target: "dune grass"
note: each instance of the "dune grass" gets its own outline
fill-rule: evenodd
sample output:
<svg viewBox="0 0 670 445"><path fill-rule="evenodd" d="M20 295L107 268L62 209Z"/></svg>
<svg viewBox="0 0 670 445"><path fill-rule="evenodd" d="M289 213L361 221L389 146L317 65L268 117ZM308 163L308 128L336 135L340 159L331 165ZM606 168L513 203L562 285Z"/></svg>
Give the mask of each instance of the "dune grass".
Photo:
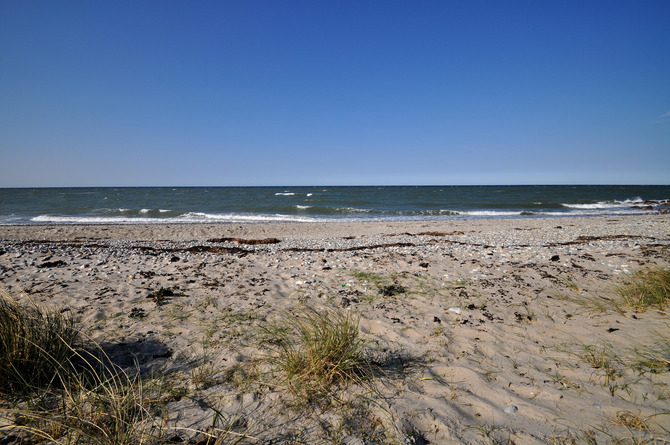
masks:
<svg viewBox="0 0 670 445"><path fill-rule="evenodd" d="M33 302L21 306L6 290L0 290L0 392L6 396L30 393L33 389L54 383L54 378L72 356L75 344L80 336L70 311L47 309Z"/></svg>
<svg viewBox="0 0 670 445"><path fill-rule="evenodd" d="M77 352L75 356L76 364L57 370L57 377L62 383L62 388L39 392L32 398L28 399L4 413L6 418L21 419L8 429L25 441L34 441L40 439L58 443L105 444L111 445L152 443L158 438L152 428L155 424L155 418L150 411L148 387L138 373L132 374L105 363L103 358L83 355Z"/></svg>
<svg viewBox="0 0 670 445"><path fill-rule="evenodd" d="M634 274L621 286L617 290L619 295L627 306L633 309L643 311L652 306L656 306L662 308L666 306L670 300L670 270L659 267L641 271Z"/></svg>
<svg viewBox="0 0 670 445"><path fill-rule="evenodd" d="M303 308L300 313L287 316L285 320L269 329L270 341L276 348L275 365L284 374L287 385L293 393L310 399L330 393L331 388L335 385L362 381L370 369L370 364L365 355L359 328L359 317L354 315L333 310L318 311L310 308Z"/></svg>
<svg viewBox="0 0 670 445"><path fill-rule="evenodd" d="M33 443L44 441L59 443L85 443L110 444L146 443L152 435L148 433L154 419L147 407L146 385L137 373L129 373L115 366L98 346L91 342L85 349L78 328L69 310L50 309L33 303L20 304L5 290L0 295L0 417L4 419L0 434L16 437L17 441Z"/></svg>
<svg viewBox="0 0 670 445"><path fill-rule="evenodd" d="M650 336L645 340L645 344L634 348L630 362L632 368L656 373L670 371L670 335L666 332L652 332Z"/></svg>

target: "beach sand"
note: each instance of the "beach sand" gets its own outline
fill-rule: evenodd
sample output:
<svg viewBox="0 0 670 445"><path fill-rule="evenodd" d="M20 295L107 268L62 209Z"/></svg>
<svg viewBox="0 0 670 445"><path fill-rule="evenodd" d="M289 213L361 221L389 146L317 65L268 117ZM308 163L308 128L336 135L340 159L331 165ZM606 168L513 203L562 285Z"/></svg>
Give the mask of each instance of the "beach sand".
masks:
<svg viewBox="0 0 670 445"><path fill-rule="evenodd" d="M670 369L653 372L636 367L640 354L670 340L670 319L663 308L635 311L620 304L616 288L636 271L654 267L670 268L670 217L654 216L300 224L0 226L0 283L15 297L72 309L85 334L100 344L116 363L132 368L135 359L142 372L162 374L185 395L167 403L167 428L172 438L195 439L212 424L215 409L236 423L237 431L249 434L243 443L446 443L611 443L618 439L640 438L670 441ZM304 313L306 306L322 311L329 309L360 315L360 331L369 354L384 363L382 372L362 385L354 384L338 389L338 403L300 403L282 383L282 375L272 367L273 349L263 337L269 326L293 313ZM160 302L150 296L162 288L174 291ZM646 420L647 429L633 426L632 418Z"/></svg>

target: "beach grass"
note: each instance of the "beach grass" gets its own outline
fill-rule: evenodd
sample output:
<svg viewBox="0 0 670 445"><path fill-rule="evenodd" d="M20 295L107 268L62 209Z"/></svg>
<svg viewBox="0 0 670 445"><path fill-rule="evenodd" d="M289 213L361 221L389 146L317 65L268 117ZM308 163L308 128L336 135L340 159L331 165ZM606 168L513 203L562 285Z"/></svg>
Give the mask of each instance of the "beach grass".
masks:
<svg viewBox="0 0 670 445"><path fill-rule="evenodd" d="M670 270L658 267L636 272L621 286L617 288L618 293L626 305L635 310L643 311L652 306L665 307L670 300Z"/></svg>
<svg viewBox="0 0 670 445"><path fill-rule="evenodd" d="M157 417L152 412L152 401L159 400L160 384L154 380L144 381L137 372L128 372L108 363L107 358L83 352L74 351L70 361L56 369L53 379L60 384L47 387L35 387L32 394L28 394L11 404L3 404L0 415L6 423L0 430L22 442L34 443L44 441L56 443L97 444L117 445L135 443L153 443L159 438L163 430L160 425L156 428Z"/></svg>
<svg viewBox="0 0 670 445"><path fill-rule="evenodd" d="M35 303L21 304L4 289L0 294L0 389L2 394L0 416L4 421L0 431L21 441L33 442L48 441L62 443L124 444L146 442L153 419L147 407L146 385L137 372L129 373L112 364L100 347L89 341L86 348L70 311L44 307Z"/></svg>
<svg viewBox="0 0 670 445"><path fill-rule="evenodd" d="M668 333L652 332L645 344L634 348L630 361L632 367L640 370L657 373L670 371L670 336Z"/></svg>
<svg viewBox="0 0 670 445"><path fill-rule="evenodd" d="M146 443L156 439L152 427L156 421L150 410L149 388L153 386L145 382L137 372L128 372L105 363L107 358L78 353L76 357L77 363L77 372L66 372L60 379L67 380L62 391L54 392L49 396L57 402L39 408L34 405L24 412L23 416L28 420L26 432L50 440L71 443L91 443L117 445L132 443Z"/></svg>
<svg viewBox="0 0 670 445"><path fill-rule="evenodd" d="M35 388L47 386L55 383L55 377L65 366L73 354L75 344L79 336L79 331L69 310L48 309L33 302L21 304L5 290L0 290L0 392L6 395L25 394L32 392Z"/></svg>
<svg viewBox="0 0 670 445"><path fill-rule="evenodd" d="M164 378L142 375L138 365L125 369L115 364L99 344L89 339L83 339L70 311L45 307L34 303L21 304L6 291L1 291L0 301L0 436L9 438L10 443L51 443L116 445L165 443L167 439L166 404L173 398L171 385ZM232 422L214 408L210 407L214 412L214 421L209 431L190 431L206 437L208 443L224 444L237 443L248 436L248 427L237 433L239 422ZM196 367L192 374L196 387L207 386L210 367ZM201 360L207 364L206 356Z"/></svg>
<svg viewBox="0 0 670 445"><path fill-rule="evenodd" d="M329 394L334 385L360 382L370 369L370 364L365 355L359 328L359 317L350 313L345 313L330 309L319 311L306 307L294 314L288 315L284 321L268 329L272 344L276 345L277 354L274 360L277 368L283 373L286 382L292 393L310 400L314 397Z"/></svg>

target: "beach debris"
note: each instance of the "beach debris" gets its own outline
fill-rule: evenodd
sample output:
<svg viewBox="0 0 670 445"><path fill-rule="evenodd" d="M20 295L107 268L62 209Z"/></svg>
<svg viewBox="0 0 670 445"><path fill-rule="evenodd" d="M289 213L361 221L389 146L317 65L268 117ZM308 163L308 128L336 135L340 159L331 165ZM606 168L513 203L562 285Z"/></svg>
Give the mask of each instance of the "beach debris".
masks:
<svg viewBox="0 0 670 445"><path fill-rule="evenodd" d="M215 243L233 242L233 243L249 245L277 244L282 241L276 238L254 239L245 239L237 238L225 237L223 238L217 238L209 239L208 242Z"/></svg>
<svg viewBox="0 0 670 445"><path fill-rule="evenodd" d="M441 324L441 319L439 317L435 316L434 315L433 321L439 324Z"/></svg>
<svg viewBox="0 0 670 445"><path fill-rule="evenodd" d="M406 289L401 285L395 283L390 285L384 286L379 289L379 294L386 296L393 296L407 292L406 291Z"/></svg>
<svg viewBox="0 0 670 445"><path fill-rule="evenodd" d="M550 261L555 262L560 261L560 259L559 255L553 255L550 259Z"/></svg>
<svg viewBox="0 0 670 445"><path fill-rule="evenodd" d="M345 296L344 298L343 296L340 302L340 306L343 308L346 308L350 306L353 303L358 303L358 300L355 298L350 298Z"/></svg>
<svg viewBox="0 0 670 445"><path fill-rule="evenodd" d="M452 307L448 309L448 312L454 313L455 314L460 315L462 312L461 308L457 307Z"/></svg>
<svg viewBox="0 0 670 445"><path fill-rule="evenodd" d="M460 231L454 231L449 233L441 232L430 231L426 232L422 232L417 234L417 235L422 236L427 236L442 237L452 235L464 235L464 232Z"/></svg>
<svg viewBox="0 0 670 445"><path fill-rule="evenodd" d="M425 262L421 262L423 263L419 263L419 266L423 268L427 268L429 267L429 263Z"/></svg>
<svg viewBox="0 0 670 445"><path fill-rule="evenodd" d="M175 295L173 288L166 288L162 287L158 290L150 293L147 298L151 299L155 302L158 307L166 303L166 298Z"/></svg>
<svg viewBox="0 0 670 445"><path fill-rule="evenodd" d="M515 312L514 314L517 322L528 321L528 322L532 322L537 321L535 315L529 312L525 314L521 314L520 312Z"/></svg>
<svg viewBox="0 0 670 445"><path fill-rule="evenodd" d="M507 405L509 406L505 407L504 412L508 414L512 414L518 412L518 408L514 405Z"/></svg>
<svg viewBox="0 0 670 445"><path fill-rule="evenodd" d="M142 319L146 317L147 315L144 309L140 308L132 308L130 314L129 313L129 318L135 318Z"/></svg>
<svg viewBox="0 0 670 445"><path fill-rule="evenodd" d="M68 264L64 261L60 260L55 260L57 261L47 261L43 263L38 267L42 268L47 268L62 267L67 265Z"/></svg>

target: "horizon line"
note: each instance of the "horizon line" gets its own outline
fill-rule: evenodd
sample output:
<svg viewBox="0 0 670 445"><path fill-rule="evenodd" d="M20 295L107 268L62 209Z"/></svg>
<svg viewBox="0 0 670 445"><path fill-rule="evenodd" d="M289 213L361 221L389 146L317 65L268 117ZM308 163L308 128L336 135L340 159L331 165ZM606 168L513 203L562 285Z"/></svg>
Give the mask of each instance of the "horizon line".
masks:
<svg viewBox="0 0 670 445"><path fill-rule="evenodd" d="M670 184L621 183L595 183L591 184L585 183L529 183L525 184L369 184L365 185L353 184L344 185L332 184L300 185L289 185L285 184L273 185L110 185L81 185L75 186L71 185L57 186L50 185L46 186L0 186L0 189L65 189L88 188L272 188L305 187L309 188L316 187L572 187L586 187L617 186L640 187L659 187L670 186Z"/></svg>

